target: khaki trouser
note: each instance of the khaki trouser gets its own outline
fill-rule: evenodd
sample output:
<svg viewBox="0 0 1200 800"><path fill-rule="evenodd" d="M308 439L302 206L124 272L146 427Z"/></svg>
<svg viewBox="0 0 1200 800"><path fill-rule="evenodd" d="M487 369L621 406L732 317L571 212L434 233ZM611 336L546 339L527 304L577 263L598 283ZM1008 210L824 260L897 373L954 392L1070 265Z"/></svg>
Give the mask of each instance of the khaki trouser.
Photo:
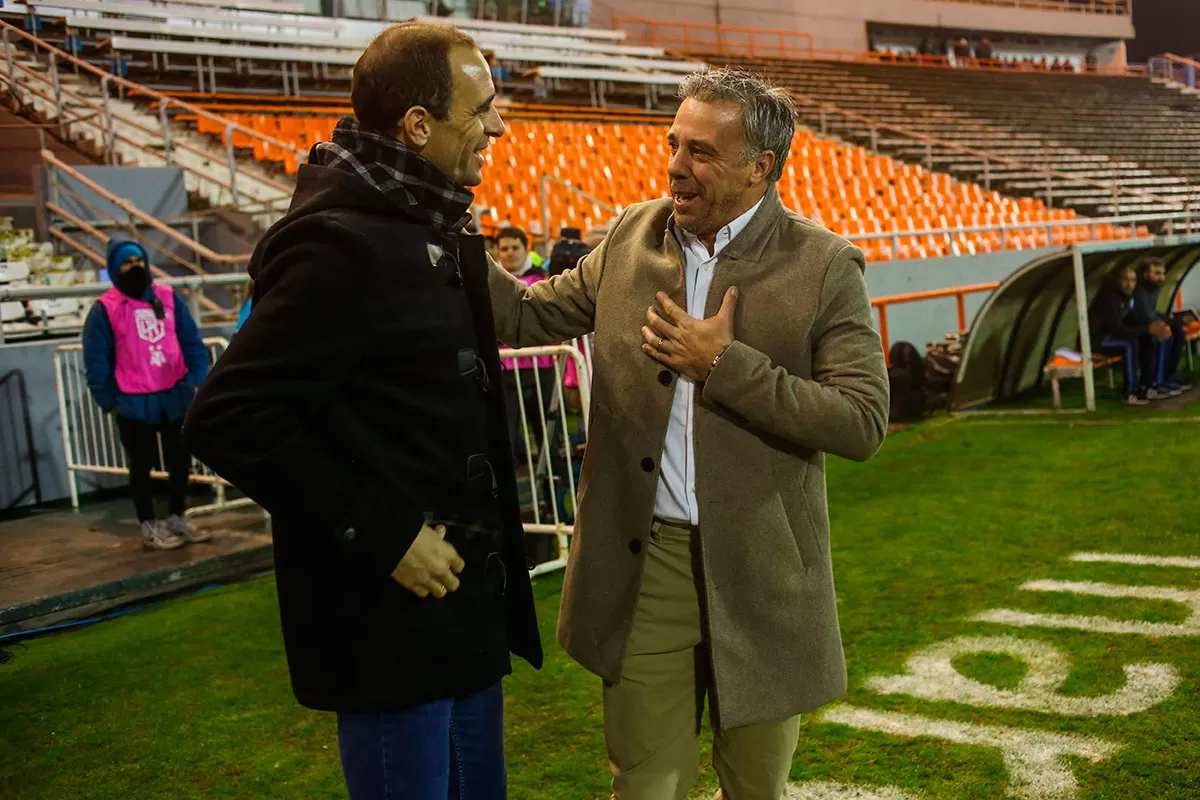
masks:
<svg viewBox="0 0 1200 800"><path fill-rule="evenodd" d="M613 778L613 796L619 800L684 800L699 777L700 720L709 686L709 659L701 609L702 587L698 538L691 531L656 521L647 548L645 571L619 685L604 686L605 731ZM720 729L716 713L713 760L725 800L780 800L798 741L800 717L726 730Z"/></svg>

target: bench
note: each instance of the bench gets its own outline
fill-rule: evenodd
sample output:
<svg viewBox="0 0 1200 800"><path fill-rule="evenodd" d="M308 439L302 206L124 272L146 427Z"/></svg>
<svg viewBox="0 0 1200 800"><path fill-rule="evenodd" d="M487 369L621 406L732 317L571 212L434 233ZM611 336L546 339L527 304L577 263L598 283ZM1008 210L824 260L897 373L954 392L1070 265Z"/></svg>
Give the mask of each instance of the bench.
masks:
<svg viewBox="0 0 1200 800"><path fill-rule="evenodd" d="M1043 372L1050 378L1055 413L1062 411L1060 380L1067 378L1075 378L1082 377L1084 373L1084 365L1082 361L1075 361L1056 354L1054 358L1044 367ZM1108 385L1110 389L1114 387L1113 371L1112 367L1122 361L1119 356L1092 355L1092 370L1108 367Z"/></svg>

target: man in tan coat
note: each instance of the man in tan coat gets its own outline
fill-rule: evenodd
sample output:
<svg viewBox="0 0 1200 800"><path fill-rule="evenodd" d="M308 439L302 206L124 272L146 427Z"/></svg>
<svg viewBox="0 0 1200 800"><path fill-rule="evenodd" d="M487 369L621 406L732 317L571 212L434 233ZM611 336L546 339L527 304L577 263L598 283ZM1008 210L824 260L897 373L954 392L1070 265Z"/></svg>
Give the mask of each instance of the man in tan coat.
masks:
<svg viewBox="0 0 1200 800"><path fill-rule="evenodd" d="M604 679L605 725L615 796L621 800L683 800L698 776L700 717L707 694L715 733L714 762L726 800L778 800L784 790L799 734L799 715L838 698L847 687L830 556L823 454L864 461L878 450L886 430L888 389L881 341L873 328L860 250L782 206L776 188L794 131L794 108L788 94L744 73L718 70L688 76L680 88L682 103L669 134L671 198L633 205L614 223L604 243L571 272L527 287L493 264L489 282L499 339L512 346L541 345L595 333L594 378L588 445L580 484L578 517L564 588L558 640L571 656Z"/></svg>

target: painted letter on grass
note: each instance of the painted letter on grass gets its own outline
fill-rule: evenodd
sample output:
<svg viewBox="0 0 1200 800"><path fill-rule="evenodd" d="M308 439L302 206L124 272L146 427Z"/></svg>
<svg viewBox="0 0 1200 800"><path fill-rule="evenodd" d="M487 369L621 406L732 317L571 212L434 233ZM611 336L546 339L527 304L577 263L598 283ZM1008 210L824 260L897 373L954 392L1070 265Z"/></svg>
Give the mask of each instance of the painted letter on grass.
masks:
<svg viewBox="0 0 1200 800"><path fill-rule="evenodd" d="M1179 636L1200 636L1200 591L1148 586L1115 585L1102 583L1038 580L1025 583L1020 588L1027 591L1059 592L1117 598L1125 597L1172 601L1187 606L1191 614L1181 623L1158 623L1139 620L1120 620L1104 617L1035 613L1006 609L993 609L976 615L972 620L1025 627L1070 628L1099 633L1136 634L1156 637Z"/></svg>
<svg viewBox="0 0 1200 800"><path fill-rule="evenodd" d="M1030 710L1072 716L1123 716L1146 710L1170 697L1178 686L1179 678L1173 666L1158 664L1130 665L1124 667L1127 679L1125 686L1116 692L1098 697L1064 696L1058 692L1070 674L1071 662L1065 654L1046 642L1006 636L963 638L934 644L908 658L906 674L891 676L873 676L866 681L866 687L881 694L904 694L928 700L956 702L975 706ZM1005 690L967 678L953 666L953 658L980 653L1002 654L1024 662L1028 672L1014 690Z"/></svg>
<svg viewBox="0 0 1200 800"><path fill-rule="evenodd" d="M1100 739L1041 731L1028 731L1005 726L990 726L943 721L906 713L872 710L836 704L820 716L825 721L906 738L930 737L962 744L998 748L1002 753L1010 778L1006 795L1024 800L1072 800L1076 797L1077 783L1064 756L1075 755L1096 763L1112 755L1121 746Z"/></svg>

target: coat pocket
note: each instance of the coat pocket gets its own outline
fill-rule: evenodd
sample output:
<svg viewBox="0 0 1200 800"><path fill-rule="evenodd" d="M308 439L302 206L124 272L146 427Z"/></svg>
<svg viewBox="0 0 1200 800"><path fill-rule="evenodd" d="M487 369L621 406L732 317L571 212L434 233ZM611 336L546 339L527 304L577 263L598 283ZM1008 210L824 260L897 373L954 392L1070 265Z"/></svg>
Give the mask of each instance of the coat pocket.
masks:
<svg viewBox="0 0 1200 800"><path fill-rule="evenodd" d="M776 462L773 466L776 484L792 536L806 572L810 571L824 560L823 549L818 541L816 528L804 487L804 478L809 463L798 459L788 458Z"/></svg>

